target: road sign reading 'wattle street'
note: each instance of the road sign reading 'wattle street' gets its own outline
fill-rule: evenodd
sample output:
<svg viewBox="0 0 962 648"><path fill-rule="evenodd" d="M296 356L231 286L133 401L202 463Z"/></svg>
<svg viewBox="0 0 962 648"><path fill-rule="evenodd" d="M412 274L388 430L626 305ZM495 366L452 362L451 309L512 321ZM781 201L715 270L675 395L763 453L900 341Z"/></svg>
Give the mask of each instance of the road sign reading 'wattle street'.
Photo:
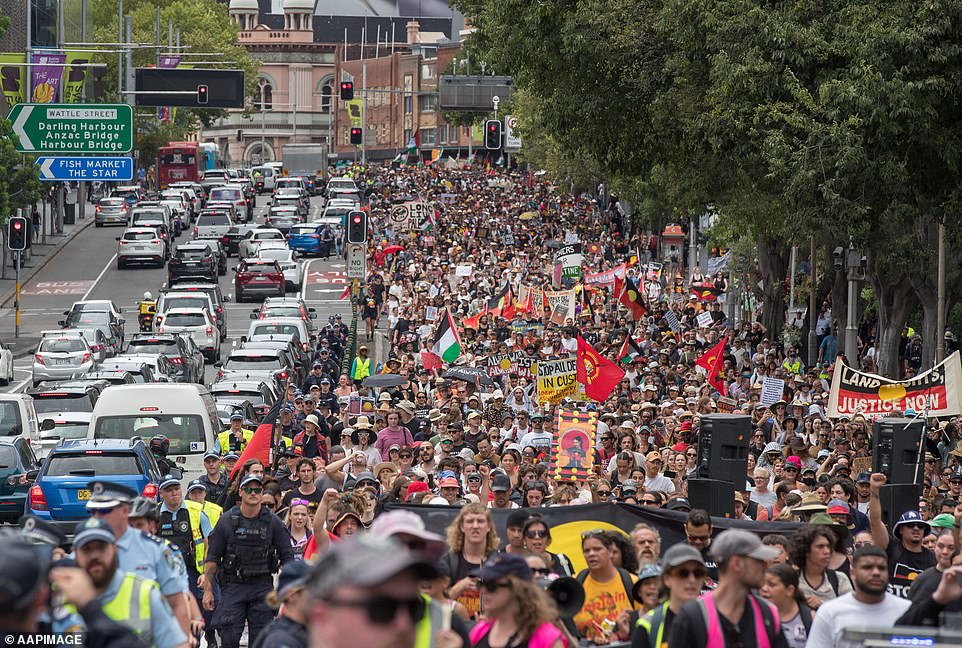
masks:
<svg viewBox="0 0 962 648"><path fill-rule="evenodd" d="M16 104L9 115L13 130L19 139L16 149L26 153L78 154L128 153L133 149L133 116L131 107L124 104Z"/></svg>
<svg viewBox="0 0 962 648"><path fill-rule="evenodd" d="M79 157L68 156L64 157L38 157L36 163L39 168L40 180L45 181L129 181L133 179L133 157Z"/></svg>

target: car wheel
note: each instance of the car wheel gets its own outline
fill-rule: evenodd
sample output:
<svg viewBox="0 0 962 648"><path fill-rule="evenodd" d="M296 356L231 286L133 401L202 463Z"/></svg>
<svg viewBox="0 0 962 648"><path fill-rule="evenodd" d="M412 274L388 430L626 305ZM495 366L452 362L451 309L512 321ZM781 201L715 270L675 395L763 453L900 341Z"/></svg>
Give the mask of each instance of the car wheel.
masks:
<svg viewBox="0 0 962 648"><path fill-rule="evenodd" d="M124 268L125 266L124 262L119 258L117 260L117 269L120 270Z"/></svg>
<svg viewBox="0 0 962 648"><path fill-rule="evenodd" d="M103 223L96 223L95 221L95 227L99 228L102 227L103 227Z"/></svg>

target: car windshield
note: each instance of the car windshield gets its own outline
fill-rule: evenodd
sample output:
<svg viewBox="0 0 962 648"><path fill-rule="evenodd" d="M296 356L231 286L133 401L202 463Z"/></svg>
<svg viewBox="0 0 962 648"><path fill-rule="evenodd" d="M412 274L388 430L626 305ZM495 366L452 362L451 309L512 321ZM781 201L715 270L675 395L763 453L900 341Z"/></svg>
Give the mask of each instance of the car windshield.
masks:
<svg viewBox="0 0 962 648"><path fill-rule="evenodd" d="M18 401L0 401L0 436L17 436L23 432L22 421Z"/></svg>
<svg viewBox="0 0 962 648"><path fill-rule="evenodd" d="M177 258L185 260L198 260L203 259L210 255L210 252L208 248L178 248L176 252Z"/></svg>
<svg viewBox="0 0 962 648"><path fill-rule="evenodd" d="M214 213L212 214L202 214L198 216L197 223L197 227L206 226L210 226L229 225L230 223L229 215L222 213Z"/></svg>
<svg viewBox="0 0 962 648"><path fill-rule="evenodd" d="M73 336L68 338L46 338L41 341L39 351L44 352L69 353L83 351L87 350L87 345L80 339Z"/></svg>
<svg viewBox="0 0 962 648"><path fill-rule="evenodd" d="M206 451L205 433L202 418L197 415L159 415L139 416L134 415L103 417L97 419L94 438L122 439L126 440L133 436L139 436L145 439L158 435L166 436L170 442L170 455L183 454L201 454Z"/></svg>
<svg viewBox="0 0 962 648"><path fill-rule="evenodd" d="M294 325L272 325L265 325L255 326L252 332L252 336L273 335L297 335L299 332L298 328Z"/></svg>
<svg viewBox="0 0 962 648"><path fill-rule="evenodd" d="M134 214L132 218L132 223L164 221L164 213L159 211L142 211Z"/></svg>
<svg viewBox="0 0 962 648"><path fill-rule="evenodd" d="M278 357L274 355L245 355L243 356L233 356L228 359L224 366L225 369L232 370L241 370L248 369L265 370L282 369L281 363Z"/></svg>
<svg viewBox="0 0 962 648"><path fill-rule="evenodd" d="M41 439L81 439L85 438L90 424L83 422L56 422L54 430L41 431Z"/></svg>
<svg viewBox="0 0 962 648"><path fill-rule="evenodd" d="M266 309L266 317L295 317L299 319L303 319L303 316L299 308L295 306L273 306Z"/></svg>
<svg viewBox="0 0 962 648"><path fill-rule="evenodd" d="M260 392L254 391L248 391L236 389L225 389L225 390L218 392L229 396L233 398L242 398L251 402L252 405L256 407L265 403L264 397Z"/></svg>
<svg viewBox="0 0 962 648"><path fill-rule="evenodd" d="M196 297L173 297L169 298L165 298L163 304L163 311L177 309L185 307L208 308L208 301L206 298Z"/></svg>
<svg viewBox="0 0 962 648"><path fill-rule="evenodd" d="M216 201L216 200L231 201L237 201L241 199L241 190L237 189L220 188L212 190L210 199Z"/></svg>
<svg viewBox="0 0 962 648"><path fill-rule="evenodd" d="M50 477L77 475L93 476L102 475L139 475L143 474L138 457L131 453L114 453L91 450L78 454L56 453L50 456L45 466L44 475Z"/></svg>
<svg viewBox="0 0 962 648"><path fill-rule="evenodd" d="M179 356L180 352L176 343L165 339L144 338L131 340L128 346L127 353L155 353Z"/></svg>
<svg viewBox="0 0 962 648"><path fill-rule="evenodd" d="M164 326L189 327L195 327L204 326L208 324L206 317L203 313L181 313L175 312L173 313L168 313L164 321Z"/></svg>
<svg viewBox="0 0 962 648"><path fill-rule="evenodd" d="M123 239L129 241L145 241L154 240L156 237L156 232L152 231L143 231L139 232L125 232Z"/></svg>
<svg viewBox="0 0 962 648"><path fill-rule="evenodd" d="M259 274L268 273L274 273L278 271L274 264L260 264L250 263L245 266L245 271L249 273L255 273Z"/></svg>
<svg viewBox="0 0 962 648"><path fill-rule="evenodd" d="M43 414L61 412L93 412L93 406L90 397L85 393L73 393L57 392L46 395L42 393L32 394L36 413Z"/></svg>
<svg viewBox="0 0 962 648"><path fill-rule="evenodd" d="M77 312L75 311L68 316L67 321L68 327L77 327L102 325L110 323L110 317L109 313L101 311L87 311Z"/></svg>

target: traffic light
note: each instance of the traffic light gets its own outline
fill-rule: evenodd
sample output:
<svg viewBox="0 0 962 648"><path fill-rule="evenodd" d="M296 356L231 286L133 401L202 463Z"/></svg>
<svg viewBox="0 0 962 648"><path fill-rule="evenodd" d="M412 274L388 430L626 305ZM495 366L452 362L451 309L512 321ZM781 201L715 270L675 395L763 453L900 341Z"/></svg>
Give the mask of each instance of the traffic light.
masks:
<svg viewBox="0 0 962 648"><path fill-rule="evenodd" d="M354 85L352 81L342 81L340 84L340 99L346 101L352 100L354 97Z"/></svg>
<svg viewBox="0 0 962 648"><path fill-rule="evenodd" d="M362 128L351 127L350 132L350 144L358 145L362 143L362 139L363 133Z"/></svg>
<svg viewBox="0 0 962 648"><path fill-rule="evenodd" d="M351 211L348 216L349 219L348 224L347 239L349 243L360 243L362 244L367 242L367 213L362 211Z"/></svg>
<svg viewBox="0 0 962 648"><path fill-rule="evenodd" d="M208 104L209 100L209 90L207 85L202 84L197 86L197 103L203 105Z"/></svg>
<svg viewBox="0 0 962 648"><path fill-rule="evenodd" d="M19 216L11 217L8 223L8 240L9 248L14 251L23 251L30 247L30 233L27 218Z"/></svg>
<svg viewBox="0 0 962 648"><path fill-rule="evenodd" d="M486 150L497 150L501 149L502 143L502 123L498 120L487 120L485 127L485 135L484 142Z"/></svg>

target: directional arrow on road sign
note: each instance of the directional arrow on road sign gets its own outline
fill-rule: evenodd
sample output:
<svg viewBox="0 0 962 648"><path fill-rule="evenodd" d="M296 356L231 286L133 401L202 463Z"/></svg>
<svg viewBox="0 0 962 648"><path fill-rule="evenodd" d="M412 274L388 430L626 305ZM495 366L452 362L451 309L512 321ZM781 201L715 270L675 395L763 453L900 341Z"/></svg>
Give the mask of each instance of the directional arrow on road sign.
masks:
<svg viewBox="0 0 962 648"><path fill-rule="evenodd" d="M40 179L44 181L129 181L133 179L133 159L129 157L41 157L36 160L40 173Z"/></svg>
<svg viewBox="0 0 962 648"><path fill-rule="evenodd" d="M9 114L13 131L18 136L17 149L22 152L32 153L101 154L130 152L133 148L133 119L131 106L124 104L16 104Z"/></svg>

